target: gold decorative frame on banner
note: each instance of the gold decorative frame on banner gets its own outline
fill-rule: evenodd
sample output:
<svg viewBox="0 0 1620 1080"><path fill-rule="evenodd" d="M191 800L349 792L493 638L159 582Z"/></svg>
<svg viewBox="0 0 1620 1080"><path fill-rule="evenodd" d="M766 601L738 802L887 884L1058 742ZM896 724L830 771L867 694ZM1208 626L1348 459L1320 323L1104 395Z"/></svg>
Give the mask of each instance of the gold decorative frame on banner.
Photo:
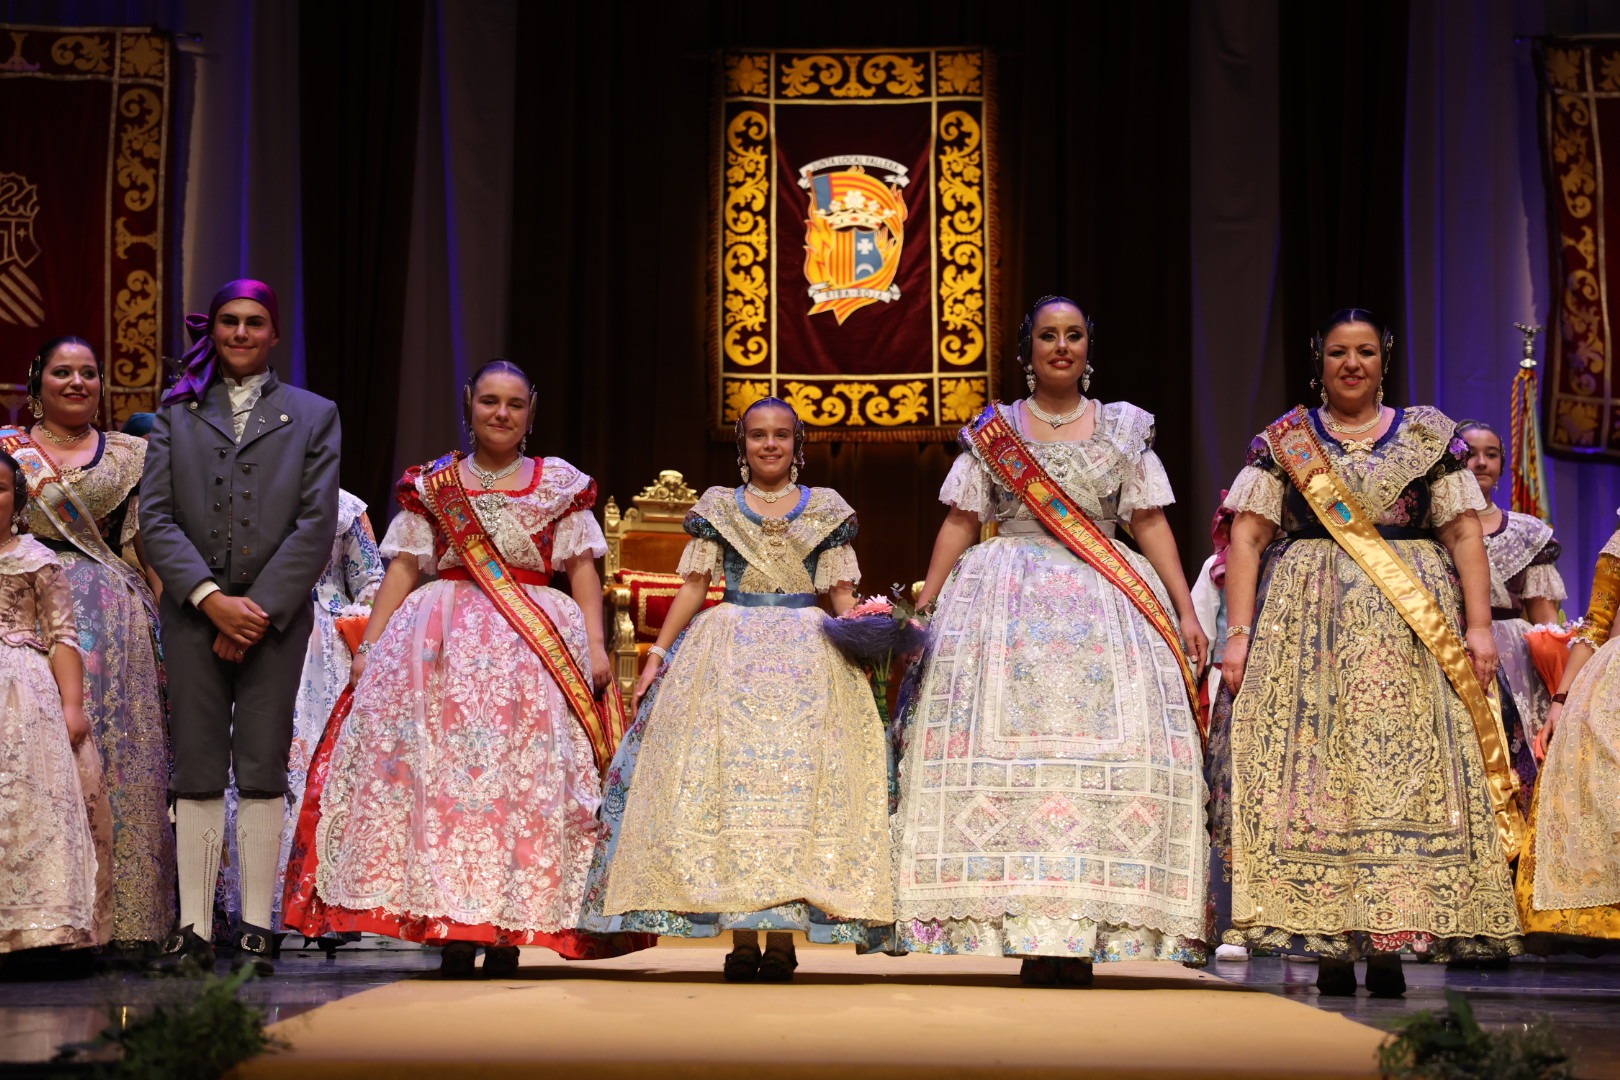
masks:
<svg viewBox="0 0 1620 1080"><path fill-rule="evenodd" d="M994 54L981 48L808 50L738 49L719 54L712 150L709 421L715 439L730 439L740 410L764 395L780 396L795 407L814 441L926 441L952 439L998 392L995 355L996 261Z"/></svg>
<svg viewBox="0 0 1620 1080"><path fill-rule="evenodd" d="M1541 128L1547 185L1554 306L1548 343L1545 386L1545 440L1548 452L1568 457L1620 460L1620 387L1610 306L1610 283L1620 271L1620 256L1607 234L1620 228L1620 188L1615 188L1618 163L1604 160L1620 135L1620 36L1586 35L1570 38L1538 38L1535 56L1540 85Z"/></svg>
<svg viewBox="0 0 1620 1080"><path fill-rule="evenodd" d="M102 297L99 327L74 327L50 316L45 290L28 276L31 251L37 254L32 232L42 196L20 171L16 145L0 146L0 272L15 285L4 321L23 332L101 334L100 349L107 381L102 420L118 425L133 412L154 410L162 389L164 367L162 357L170 112L174 51L169 35L148 27L50 27L0 24L0 79L110 83L106 130L91 135L106 138L108 149L101 207L84 207L83 220L100 230ZM16 396L27 392L21 384L0 383L0 400L9 419ZM58 132L60 138L84 138L85 132ZM9 372L16 357L6 357Z"/></svg>

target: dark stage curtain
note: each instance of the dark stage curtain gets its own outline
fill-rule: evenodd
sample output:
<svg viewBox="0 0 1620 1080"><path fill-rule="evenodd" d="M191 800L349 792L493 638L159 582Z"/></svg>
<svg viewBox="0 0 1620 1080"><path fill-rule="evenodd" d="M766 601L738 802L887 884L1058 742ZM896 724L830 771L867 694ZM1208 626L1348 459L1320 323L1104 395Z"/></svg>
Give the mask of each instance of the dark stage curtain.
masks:
<svg viewBox="0 0 1620 1080"><path fill-rule="evenodd" d="M337 402L343 422L343 484L368 503L378 528L392 514L399 358L403 338L424 10L423 0L369 0L340 4L301 0L299 46L301 184L307 387Z"/></svg>
<svg viewBox="0 0 1620 1080"><path fill-rule="evenodd" d="M1403 184L1409 4L1404 0L1315 0L1279 4L1282 297L1286 376L1290 402L1308 400L1312 366L1306 342L1325 316L1343 306L1365 306L1394 325L1397 341L1396 364L1401 364L1405 222ZM1389 383L1392 400L1402 379Z"/></svg>
<svg viewBox="0 0 1620 1080"><path fill-rule="evenodd" d="M1185 4L1029 3L1015 17L995 3L903 3L863 12L858 37L845 22L809 26L800 10L726 2L682 2L631 12L612 4L519 9L510 354L534 371L546 395L538 425L547 447L592 472L623 505L662 468L679 468L695 487L736 483L735 449L704 436L704 342L709 268L706 216L713 50L729 46L988 45L999 52L998 127L1004 173L995 179L1003 212L994 346L1004 358L1003 398L1023 393L1022 375L1012 360L1016 326L1032 297L1054 291L1079 299L1099 323L1094 391L1105 399L1127 399L1159 414L1159 447L1174 481L1185 484L1190 463L1188 207L1188 10ZM860 554L868 593L922 576L943 511L936 495L957 449L939 444L811 445L805 481L838 488L862 516ZM1183 554L1193 570L1203 558L1200 543ZM1183 511L1171 508L1180 535L1190 536Z"/></svg>

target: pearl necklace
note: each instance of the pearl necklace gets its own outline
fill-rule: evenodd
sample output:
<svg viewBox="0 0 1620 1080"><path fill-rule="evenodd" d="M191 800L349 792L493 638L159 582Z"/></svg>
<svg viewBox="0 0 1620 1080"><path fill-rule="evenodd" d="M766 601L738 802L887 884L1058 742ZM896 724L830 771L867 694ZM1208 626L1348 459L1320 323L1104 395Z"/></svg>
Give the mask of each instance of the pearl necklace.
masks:
<svg viewBox="0 0 1620 1080"><path fill-rule="evenodd" d="M1357 435L1372 430L1382 421L1382 408L1377 409L1373 418L1369 421L1361 425L1352 427L1341 424L1325 406L1321 411L1326 427L1339 434L1346 435Z"/></svg>
<svg viewBox="0 0 1620 1080"><path fill-rule="evenodd" d="M1076 408L1064 414L1051 414L1039 407L1032 396L1025 399L1026 408L1036 417L1055 429L1060 428L1076 421L1083 417L1091 402L1089 398L1082 397L1080 405Z"/></svg>
<svg viewBox="0 0 1620 1080"><path fill-rule="evenodd" d="M746 487L747 492L754 495L769 505L773 505L793 492L797 492L797 485L793 483L775 491L764 491L752 483L748 483Z"/></svg>
<svg viewBox="0 0 1620 1080"><path fill-rule="evenodd" d="M520 468L524 458L520 455L508 465L497 470L486 470L480 467L472 456L466 459L470 469L484 489L492 489L496 483L514 474Z"/></svg>
<svg viewBox="0 0 1620 1080"><path fill-rule="evenodd" d="M35 430L39 431L51 442L58 446L65 447L72 447L86 439L95 429L93 425L87 425L84 430L75 435L64 437L56 435L42 421L34 425Z"/></svg>

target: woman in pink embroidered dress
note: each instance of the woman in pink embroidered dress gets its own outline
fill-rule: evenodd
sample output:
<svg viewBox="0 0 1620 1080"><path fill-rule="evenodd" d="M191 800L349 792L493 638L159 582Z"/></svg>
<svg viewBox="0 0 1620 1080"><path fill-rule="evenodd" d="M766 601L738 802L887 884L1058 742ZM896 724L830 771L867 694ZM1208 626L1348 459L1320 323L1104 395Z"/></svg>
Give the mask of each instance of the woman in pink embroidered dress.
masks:
<svg viewBox="0 0 1620 1080"><path fill-rule="evenodd" d="M495 359L469 379L463 404L475 451L407 470L396 491L403 510L392 522L380 548L391 560L355 663L352 706L345 720L341 703L312 763L288 876L287 925L308 935L359 930L445 945L441 970L452 977L471 975L477 946L486 947L485 976L509 975L517 969L519 945L544 945L571 959L611 955L652 944L642 935L596 935L577 930L585 879L599 830L600 778L590 744L565 695L537 654L466 571L429 478L439 469L457 469L480 524L526 592L548 614L565 646L599 691L609 678L595 561L607 548L593 514L595 481L558 457L530 458L522 453L533 414L533 388L521 369ZM563 569L584 607L546 584L554 567ZM417 586L423 569L438 572L437 580Z"/></svg>

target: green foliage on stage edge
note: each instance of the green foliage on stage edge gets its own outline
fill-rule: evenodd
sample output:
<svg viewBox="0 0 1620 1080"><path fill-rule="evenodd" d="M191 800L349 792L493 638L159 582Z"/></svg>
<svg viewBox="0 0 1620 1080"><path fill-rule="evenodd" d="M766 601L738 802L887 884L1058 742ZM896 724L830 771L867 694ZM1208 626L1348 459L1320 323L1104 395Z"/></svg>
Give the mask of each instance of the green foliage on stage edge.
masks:
<svg viewBox="0 0 1620 1080"><path fill-rule="evenodd" d="M209 975L195 983L195 993L182 1002L159 1005L127 1027L121 1024L118 1010L109 1011L109 1022L94 1042L64 1047L56 1060L64 1064L81 1051L117 1047L121 1053L117 1060L91 1065L88 1074L106 1080L217 1080L238 1064L260 1054L286 1048L286 1042L266 1033L263 1012L239 1000L239 990L256 976L251 966L223 978Z"/></svg>
<svg viewBox="0 0 1620 1080"><path fill-rule="evenodd" d="M1568 1055L1560 1048L1549 1020L1544 1016L1535 1019L1521 1031L1489 1032L1480 1027L1464 994L1449 989L1445 991L1448 1008L1440 1014L1425 1010L1409 1018L1379 1050L1379 1065L1382 1076L1395 1080L1571 1080L1575 1074Z"/></svg>

